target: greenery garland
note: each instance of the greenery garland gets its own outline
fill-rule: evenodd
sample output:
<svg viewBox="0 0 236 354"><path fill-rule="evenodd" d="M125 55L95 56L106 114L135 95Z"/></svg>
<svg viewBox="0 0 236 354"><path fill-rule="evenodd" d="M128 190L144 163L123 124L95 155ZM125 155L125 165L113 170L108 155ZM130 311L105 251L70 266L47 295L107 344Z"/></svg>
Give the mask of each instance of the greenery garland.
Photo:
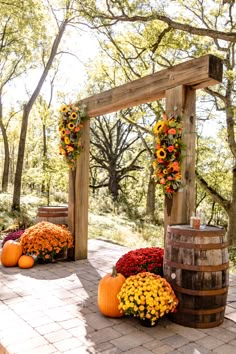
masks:
<svg viewBox="0 0 236 354"><path fill-rule="evenodd" d="M70 169L74 170L76 166L76 162L83 149L81 142L82 133L84 120L87 118L86 111L86 105L77 106L74 104L63 104L60 109L59 127L60 139L59 154L64 156L67 163Z"/></svg>
<svg viewBox="0 0 236 354"><path fill-rule="evenodd" d="M168 118L166 114L163 114L163 119L157 122L153 128L156 144L154 156L155 160L153 161L154 177L157 183L162 185L165 193L170 199L174 193L178 190L182 183L181 178L181 165L182 157L181 153L185 147L182 141L182 118L178 115L170 115Z"/></svg>

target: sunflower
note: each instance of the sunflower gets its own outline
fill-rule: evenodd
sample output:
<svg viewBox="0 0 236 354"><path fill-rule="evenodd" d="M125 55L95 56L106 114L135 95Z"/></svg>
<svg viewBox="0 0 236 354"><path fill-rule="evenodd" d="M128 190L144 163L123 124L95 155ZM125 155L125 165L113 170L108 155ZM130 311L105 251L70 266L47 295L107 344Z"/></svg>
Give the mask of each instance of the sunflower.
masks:
<svg viewBox="0 0 236 354"><path fill-rule="evenodd" d="M162 148L161 147L158 151L157 149L156 155L157 153L157 157L161 159L165 159L166 155L166 151Z"/></svg>
<svg viewBox="0 0 236 354"><path fill-rule="evenodd" d="M76 112L72 112L70 115L70 118L74 120L77 118L78 114Z"/></svg>
<svg viewBox="0 0 236 354"><path fill-rule="evenodd" d="M76 125L72 122L69 122L68 125L67 125L70 130L73 130L75 126Z"/></svg>
<svg viewBox="0 0 236 354"><path fill-rule="evenodd" d="M65 128L62 128L60 131L61 136L64 136L66 132Z"/></svg>
<svg viewBox="0 0 236 354"><path fill-rule="evenodd" d="M153 130L154 134L157 134L161 132L165 125L165 122L163 121L159 121L154 125Z"/></svg>
<svg viewBox="0 0 236 354"><path fill-rule="evenodd" d="M152 164L154 170L155 169L157 168L157 162L155 161L154 160Z"/></svg>
<svg viewBox="0 0 236 354"><path fill-rule="evenodd" d="M64 141L67 146L70 142L70 141L69 137L65 137Z"/></svg>
<svg viewBox="0 0 236 354"><path fill-rule="evenodd" d="M64 105L61 106L60 111L60 112L67 113L69 108L68 107L68 106L64 104Z"/></svg>

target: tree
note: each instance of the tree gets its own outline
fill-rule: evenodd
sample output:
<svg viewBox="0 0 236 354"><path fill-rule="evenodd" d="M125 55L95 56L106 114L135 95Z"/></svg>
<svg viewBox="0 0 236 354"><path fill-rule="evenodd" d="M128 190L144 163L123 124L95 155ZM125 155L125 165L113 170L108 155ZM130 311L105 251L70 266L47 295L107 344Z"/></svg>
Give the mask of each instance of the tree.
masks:
<svg viewBox="0 0 236 354"><path fill-rule="evenodd" d="M4 96L6 96L7 90L12 82L22 76L28 67L32 67L31 61L34 55L36 59L35 50L39 45L38 35L40 31L42 32L41 39L43 39L44 29L41 10L39 3L36 1L28 0L23 3L15 1L9 2L0 2L0 15L1 19L0 26L0 69L1 73L0 82L0 127L2 132L4 145L5 155L2 182L2 191L6 192L8 188L9 168L10 163L8 138L7 133L7 128L9 124L9 121L15 114L14 110L10 112L4 111ZM28 26L30 20L31 26ZM20 109L15 107L16 111Z"/></svg>
<svg viewBox="0 0 236 354"><path fill-rule="evenodd" d="M119 33L114 33L108 28L103 28L99 30L100 34L108 40L100 40L101 52L99 52L98 59L94 63L90 63L89 70L89 82L93 91L90 93L104 90L104 89L117 86L125 82L134 80L155 71L157 63L148 49L142 49L150 46L148 35L139 32L138 28L132 27L121 35ZM156 195L155 195L156 185L153 178L153 170L152 166L154 146L154 138L150 127L155 121L159 119L163 110L161 102L153 102L155 103L146 104L139 107L131 108L121 113L121 116L128 124L132 124L137 132L143 145L147 152L146 156L145 163L149 162L148 167L144 166L149 170L149 175L145 180L143 187L146 193L146 216L153 220L155 216ZM155 31L152 26L152 33ZM159 30L158 26L155 30Z"/></svg>
<svg viewBox="0 0 236 354"><path fill-rule="evenodd" d="M18 153L15 176L14 187L13 199L12 206L12 210L20 210L20 199L23 167L28 121L32 108L36 101L44 83L52 66L54 60L56 56L59 52L59 46L64 35L66 29L68 25L76 25L79 21L80 14L77 8L78 3L74 0L68 0L62 1L62 9L60 15L62 16L62 20L58 14L57 18L58 9L54 10L53 7L53 0L52 2L48 0L48 7L51 11L54 19L56 23L56 27L55 36L51 43L49 52L45 46L42 51L42 61L43 65L42 72L38 81L28 101L24 104L23 108L22 121L19 144Z"/></svg>
<svg viewBox="0 0 236 354"><path fill-rule="evenodd" d="M108 187L109 191L112 196L114 202L118 201L119 193L122 189L121 182L125 179L135 179L129 172L137 171L141 168L138 163L139 156L146 150L136 150L135 148L138 136L134 134L132 124L128 125L117 118L110 123L105 117L101 117L93 120L91 128L91 142L92 148L90 153L92 161L91 169L98 169L103 172L101 180L95 185L90 185L94 189Z"/></svg>
<svg viewBox="0 0 236 354"><path fill-rule="evenodd" d="M165 35L167 29L182 31L192 35L195 35L203 37L209 37L215 40L222 40L233 43L236 43L236 33L233 29L228 29L224 24L220 23L220 19L215 18L216 21L212 22L212 24L217 22L221 27L220 29L208 27L207 22L201 22L201 16L200 19L200 26L197 20L199 14L193 10L198 8L203 10L202 13L205 18L205 13L209 14L212 10L214 3L216 3L217 8L228 11L230 21L233 21L234 13L235 0L224 2L222 7L222 0L213 1L205 0L198 0L186 3L186 1L182 0L177 1L177 6L174 7L174 11L171 12L173 4L169 4L168 2L154 4L149 0L142 1L138 0L134 0L131 2L124 0L119 0L115 1L111 0L106 0L106 6L97 4L85 2L81 3L81 10L86 18L91 20L94 28L98 28L106 26L114 26L118 23L150 23L155 21L159 21L166 25L161 36ZM196 22L192 23L191 18L185 18L185 15L181 17L182 12L178 5L182 5L185 10L193 9L192 13L195 16ZM173 17L167 15L168 12L173 14ZM218 11L218 14L221 15L222 11ZM159 43L160 37L156 39Z"/></svg>
<svg viewBox="0 0 236 354"><path fill-rule="evenodd" d="M123 60L133 60L133 66L129 66L136 71L135 61L151 52L160 65L173 65L173 60L178 61L188 57L194 57L211 53L219 56L223 59L225 66L225 75L223 83L216 88L206 90L214 99L216 110L225 111L225 124L227 128L227 140L234 162L236 158L235 124L234 120L235 104L235 45L236 41L235 22L235 1L229 1L223 3L219 0L215 1L208 0L178 1L172 17L166 15L168 9L158 3L154 9L150 0L142 1L136 0L129 2L121 0L116 2L107 0L106 7L97 8L95 13L91 6L90 11L84 6L84 11L94 27L101 28L109 26L111 29L109 33L118 38L120 33L124 34L130 27L126 24L133 24L133 29L137 31L137 37L147 35L149 27L153 28L149 34L149 44L145 46L137 44L133 38L129 41L129 45L133 44L136 54L123 56ZM215 202L220 203L227 213L228 217L228 237L230 244L236 244L236 239L234 232L236 225L236 167L232 166L232 191L230 200L223 196L224 191L218 192L205 180L197 178L199 182L211 196ZM120 53L121 42L116 39L113 44ZM164 25L157 31L155 30L160 22ZM168 48L163 47L168 38ZM119 23L119 27L116 31L116 23ZM126 27L122 26L124 22Z"/></svg>

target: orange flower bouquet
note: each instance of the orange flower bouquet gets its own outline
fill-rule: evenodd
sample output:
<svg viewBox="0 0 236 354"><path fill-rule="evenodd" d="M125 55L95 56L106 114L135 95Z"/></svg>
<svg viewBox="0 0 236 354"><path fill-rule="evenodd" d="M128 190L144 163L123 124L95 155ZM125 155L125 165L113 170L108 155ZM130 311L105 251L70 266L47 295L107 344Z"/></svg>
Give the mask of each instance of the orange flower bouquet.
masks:
<svg viewBox="0 0 236 354"><path fill-rule="evenodd" d="M156 146L154 155L155 159L153 162L154 173L154 177L157 183L162 185L164 189L166 195L171 198L174 193L178 190L182 183L181 178L181 164L182 158L181 154L184 147L182 140L182 130L181 117L179 116L172 115L168 118L164 113L163 120L158 121L155 125L153 129L154 134L156 138Z"/></svg>
<svg viewBox="0 0 236 354"><path fill-rule="evenodd" d="M46 221L42 221L33 226L32 226L25 230L25 231L21 238L20 243L23 248L23 254L31 255L35 255L39 259L49 262L53 261L58 254L65 251L69 248L73 247L73 238L72 234L68 231L64 225L56 225Z"/></svg>

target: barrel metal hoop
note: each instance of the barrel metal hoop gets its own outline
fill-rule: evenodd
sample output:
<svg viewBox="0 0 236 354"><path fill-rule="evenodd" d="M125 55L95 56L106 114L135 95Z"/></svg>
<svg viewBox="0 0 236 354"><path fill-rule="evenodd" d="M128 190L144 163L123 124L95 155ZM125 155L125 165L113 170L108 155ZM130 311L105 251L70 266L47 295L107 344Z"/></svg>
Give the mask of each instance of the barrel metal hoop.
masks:
<svg viewBox="0 0 236 354"><path fill-rule="evenodd" d="M198 315L209 315L224 312L225 310L225 306L222 306L217 308L211 309L201 309L195 310L197 309L182 308L181 306L181 312L189 314Z"/></svg>
<svg viewBox="0 0 236 354"><path fill-rule="evenodd" d="M224 318L221 319L217 321L211 322L200 322L202 323L192 322L185 319L183 320L178 319L178 320L173 318L174 322L181 324L188 327L197 328L204 328L202 329L212 328L218 326L224 322Z"/></svg>
<svg viewBox="0 0 236 354"><path fill-rule="evenodd" d="M52 217L50 218L57 217L66 217L69 215L66 213L51 213L45 212L45 213L41 211L42 212L39 212L37 216L40 217Z"/></svg>
<svg viewBox="0 0 236 354"><path fill-rule="evenodd" d="M193 249L206 250L223 249L228 247L228 242L217 243L213 244L199 244L187 243L181 242L167 241L167 245L173 246L175 248Z"/></svg>
<svg viewBox="0 0 236 354"><path fill-rule="evenodd" d="M227 294L228 290L228 287L220 288L221 289L203 290L195 290L191 289L183 288L177 285L173 284L171 284L171 286L173 289L173 290L183 294L201 296L211 296Z"/></svg>
<svg viewBox="0 0 236 354"><path fill-rule="evenodd" d="M197 266L184 264L176 262L173 262L166 259L164 259L163 262L165 264L173 267L179 269L202 272L213 272L225 270L229 268L229 262L224 263L219 265L211 266Z"/></svg>

